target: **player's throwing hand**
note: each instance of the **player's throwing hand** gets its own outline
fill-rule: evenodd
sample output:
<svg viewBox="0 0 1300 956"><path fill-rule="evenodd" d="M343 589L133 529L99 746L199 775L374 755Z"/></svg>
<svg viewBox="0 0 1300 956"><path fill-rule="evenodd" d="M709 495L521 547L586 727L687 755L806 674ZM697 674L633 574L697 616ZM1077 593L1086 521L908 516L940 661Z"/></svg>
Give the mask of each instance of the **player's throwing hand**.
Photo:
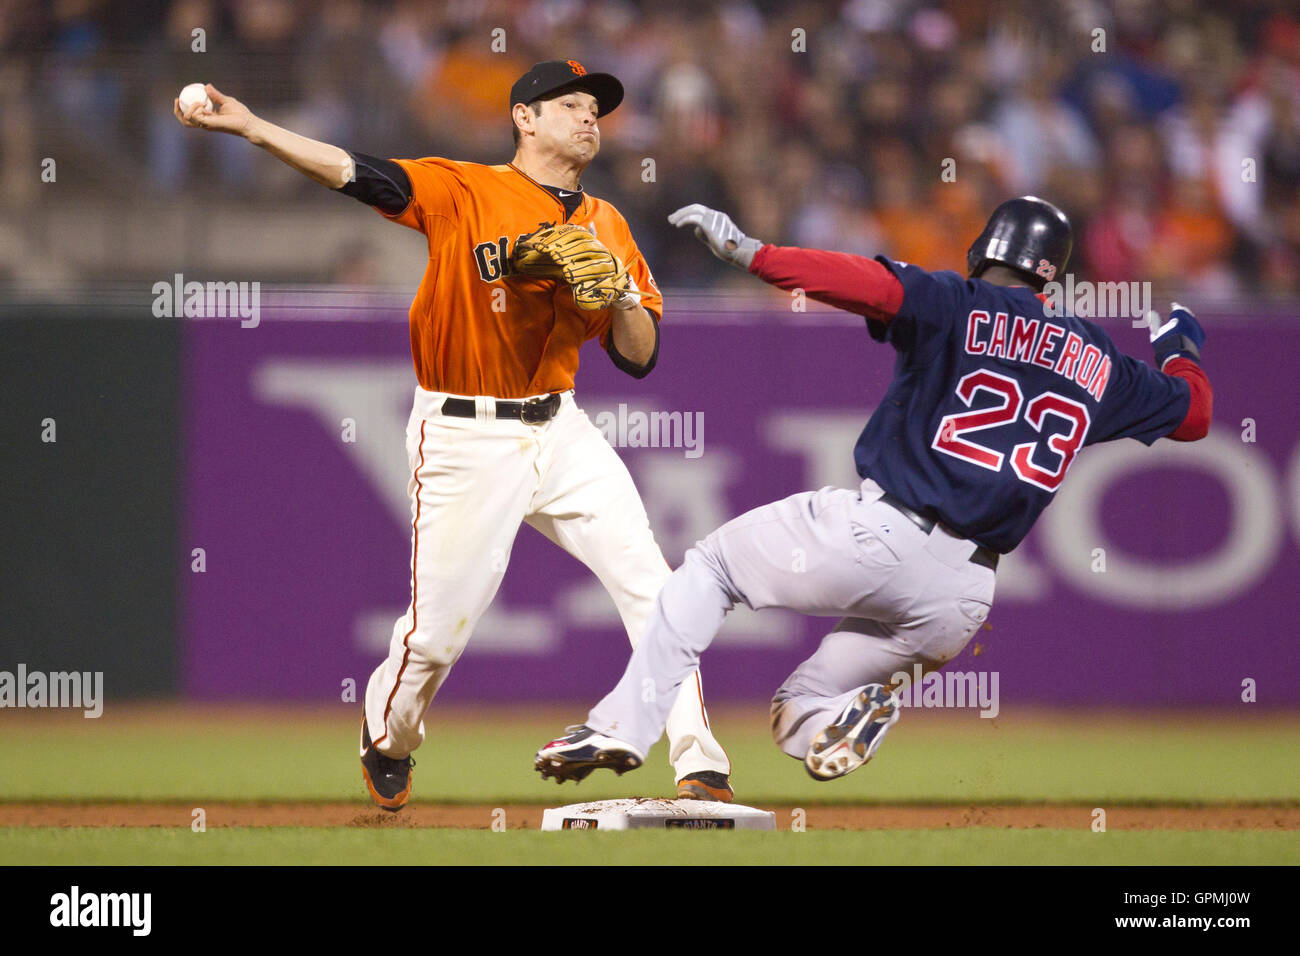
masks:
<svg viewBox="0 0 1300 956"><path fill-rule="evenodd" d="M186 110L182 111L179 99L174 100L174 114L181 123L187 127L204 129L242 135L253 118L251 111L239 101L221 93L211 84L206 84L205 90L216 110L208 110L204 103L195 103Z"/></svg>
<svg viewBox="0 0 1300 956"><path fill-rule="evenodd" d="M706 244L715 256L733 265L748 269L755 254L762 245L760 241L746 236L726 213L697 203L680 208L668 217L669 223L677 227L693 226L696 237Z"/></svg>

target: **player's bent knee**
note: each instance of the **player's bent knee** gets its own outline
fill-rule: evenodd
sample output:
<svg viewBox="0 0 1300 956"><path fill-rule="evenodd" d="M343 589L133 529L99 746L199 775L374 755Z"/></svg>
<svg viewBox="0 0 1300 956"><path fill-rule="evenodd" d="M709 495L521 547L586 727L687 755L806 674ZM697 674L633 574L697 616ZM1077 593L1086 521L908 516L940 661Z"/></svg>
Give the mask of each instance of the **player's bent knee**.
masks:
<svg viewBox="0 0 1300 956"><path fill-rule="evenodd" d="M683 562L683 567L688 567L707 575L712 579L729 587L729 580L715 533L700 541L686 552Z"/></svg>
<svg viewBox="0 0 1300 956"><path fill-rule="evenodd" d="M928 670L937 669L959 655L977 634L987 616L988 605L975 605L971 602L961 602L961 608L953 613L919 649L916 657Z"/></svg>
<svg viewBox="0 0 1300 956"><path fill-rule="evenodd" d="M410 631L403 639L403 645L407 650L409 657L424 664L435 667L449 667L456 662L464 648L465 642L462 637L468 638L468 634L450 634L445 631L429 630L417 628Z"/></svg>

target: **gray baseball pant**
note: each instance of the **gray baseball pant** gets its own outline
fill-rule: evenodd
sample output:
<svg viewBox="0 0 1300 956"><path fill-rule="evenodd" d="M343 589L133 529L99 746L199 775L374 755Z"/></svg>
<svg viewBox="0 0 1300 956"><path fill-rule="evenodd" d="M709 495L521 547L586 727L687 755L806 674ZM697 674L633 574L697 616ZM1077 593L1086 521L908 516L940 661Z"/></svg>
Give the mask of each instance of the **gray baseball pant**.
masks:
<svg viewBox="0 0 1300 956"><path fill-rule="evenodd" d="M772 699L772 732L777 745L790 756L803 759L814 736L834 721L863 684L888 683L897 672L911 673L916 662L928 673L958 654L987 618L994 592L994 571L969 561L976 545L937 526L928 534L880 498L884 491L869 478L856 490L828 488L801 493L753 510L725 524L687 552L683 565L669 577L657 600L649 624L619 683L589 714L586 725L647 752L662 734L680 684L692 673L729 612L739 602L755 610L777 606L813 616L842 616L842 620L785 682Z"/></svg>

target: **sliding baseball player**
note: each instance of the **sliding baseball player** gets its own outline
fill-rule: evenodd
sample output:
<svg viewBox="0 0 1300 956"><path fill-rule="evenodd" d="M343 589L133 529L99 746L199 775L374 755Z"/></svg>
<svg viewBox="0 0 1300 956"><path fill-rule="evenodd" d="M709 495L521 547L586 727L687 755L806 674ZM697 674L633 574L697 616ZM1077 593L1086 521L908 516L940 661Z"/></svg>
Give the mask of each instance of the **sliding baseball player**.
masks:
<svg viewBox="0 0 1300 956"><path fill-rule="evenodd" d="M1001 204L968 252L968 277L896 261L769 245L748 237L722 212L695 204L676 211L669 221L691 229L718 257L784 289L803 288L810 297L866 317L869 334L897 351L895 377L852 451L862 483L855 489L822 488L758 508L719 528L689 551L657 600L651 622L618 685L592 709L585 723L539 750L534 767L545 777L580 780L597 768L634 769L663 731L668 705L735 604L843 618L811 657L798 666L772 699L771 724L775 742L819 781L839 778L869 761L900 714L893 675L937 669L960 652L989 614L1000 555L1016 547L1054 497L1077 453L1086 445L1129 437L1149 445L1161 438L1192 442L1206 435L1211 417L1212 390L1199 362L1204 333L1191 312L1175 304L1166 323L1149 316L1156 369L1121 353L1099 325L1045 308L1044 284L1062 273L1072 248L1070 224L1058 208L1031 196Z"/></svg>
<svg viewBox="0 0 1300 956"><path fill-rule="evenodd" d="M596 338L618 368L640 379L657 363L662 298L621 214L611 205L584 192L579 178L601 147L598 119L620 105L624 87L610 74L590 73L575 59L539 62L513 85L508 103L517 147L512 162L489 166L438 158L386 160L311 140L268 123L210 85L205 88L216 109L173 107L186 126L241 135L313 180L373 206L385 217L427 236L429 262L410 311L410 340L418 384L407 430L412 542L411 605L394 627L389 653L368 679L360 746L363 779L377 805L396 812L411 792L411 754L425 738L424 715L502 582L516 532L526 522L590 567L612 596L634 646L646 627L655 599L670 572L650 529L644 507L625 465L574 400L579 346ZM683 676L666 724L679 797L731 801L729 760L709 729L698 672Z"/></svg>

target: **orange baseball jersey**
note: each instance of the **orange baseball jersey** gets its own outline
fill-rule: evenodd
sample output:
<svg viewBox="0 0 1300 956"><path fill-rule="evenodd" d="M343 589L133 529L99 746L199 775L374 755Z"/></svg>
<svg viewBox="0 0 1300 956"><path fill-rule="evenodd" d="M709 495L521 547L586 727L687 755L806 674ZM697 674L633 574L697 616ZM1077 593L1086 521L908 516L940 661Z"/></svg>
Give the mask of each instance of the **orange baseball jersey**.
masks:
<svg viewBox="0 0 1300 956"><path fill-rule="evenodd" d="M578 309L566 282L510 275L509 258L518 239L543 227L568 221L589 229L624 264L644 297L640 301L657 322L662 314L662 297L622 215L610 203L586 195L570 218L558 198L511 164L490 166L432 157L398 161L411 180L412 201L399 213L381 215L426 234L429 252L427 267L410 310L411 348L419 385L430 391L513 398L573 389L580 345L597 336L605 346L611 331L612 310L586 311Z"/></svg>

